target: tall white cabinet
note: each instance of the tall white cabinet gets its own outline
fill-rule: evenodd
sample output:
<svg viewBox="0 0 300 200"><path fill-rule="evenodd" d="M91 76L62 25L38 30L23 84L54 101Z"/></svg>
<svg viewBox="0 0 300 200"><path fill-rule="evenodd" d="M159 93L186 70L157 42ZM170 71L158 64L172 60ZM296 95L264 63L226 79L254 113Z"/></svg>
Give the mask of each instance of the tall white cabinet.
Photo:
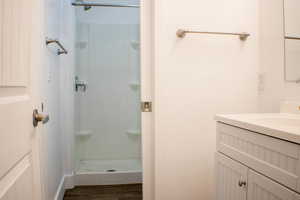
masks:
<svg viewBox="0 0 300 200"><path fill-rule="evenodd" d="M300 200L298 178L300 171L300 163L298 159L298 155L300 145L261 134L233 126L218 122L217 129L217 138L216 169L216 186L217 200Z"/></svg>

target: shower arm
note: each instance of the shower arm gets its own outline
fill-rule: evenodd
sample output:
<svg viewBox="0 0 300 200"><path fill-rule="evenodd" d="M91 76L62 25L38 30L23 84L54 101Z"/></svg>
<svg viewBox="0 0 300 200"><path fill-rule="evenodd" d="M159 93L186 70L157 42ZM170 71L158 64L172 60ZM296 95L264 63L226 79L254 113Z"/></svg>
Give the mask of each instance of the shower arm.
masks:
<svg viewBox="0 0 300 200"><path fill-rule="evenodd" d="M121 7L134 8L138 8L141 6L137 5L133 5L119 4L115 4L99 3L94 3L79 1L80 2L76 1L78 2L73 2L72 5L75 6L91 7L95 6L102 7Z"/></svg>

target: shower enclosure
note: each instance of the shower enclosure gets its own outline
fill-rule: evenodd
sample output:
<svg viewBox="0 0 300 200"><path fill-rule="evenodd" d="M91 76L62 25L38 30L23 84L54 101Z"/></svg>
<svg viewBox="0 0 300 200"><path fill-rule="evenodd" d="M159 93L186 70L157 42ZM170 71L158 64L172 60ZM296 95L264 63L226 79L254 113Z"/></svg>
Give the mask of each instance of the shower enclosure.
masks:
<svg viewBox="0 0 300 200"><path fill-rule="evenodd" d="M82 1L77 1L72 4L76 7L76 75L74 78L76 95L75 96L75 142L75 149L76 171L77 183L81 185L88 184L114 184L137 183L142 182L141 147L141 133L140 96L140 63L139 14L138 0L116 1L93 1L90 3Z"/></svg>

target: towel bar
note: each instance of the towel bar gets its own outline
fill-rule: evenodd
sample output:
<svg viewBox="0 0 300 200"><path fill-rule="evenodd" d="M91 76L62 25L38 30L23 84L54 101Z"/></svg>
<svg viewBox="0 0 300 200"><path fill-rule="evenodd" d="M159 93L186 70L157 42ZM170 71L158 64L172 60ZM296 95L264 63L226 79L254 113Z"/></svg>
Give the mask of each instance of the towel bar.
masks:
<svg viewBox="0 0 300 200"><path fill-rule="evenodd" d="M300 40L300 38L299 37L295 37L285 36L285 39Z"/></svg>
<svg viewBox="0 0 300 200"><path fill-rule="evenodd" d="M230 35L239 36L240 40L244 41L248 39L247 38L251 35L247 33L236 33L220 32L209 32L193 31L181 29L178 29L176 34L178 38L183 38L185 37L187 33L206 34L224 35Z"/></svg>

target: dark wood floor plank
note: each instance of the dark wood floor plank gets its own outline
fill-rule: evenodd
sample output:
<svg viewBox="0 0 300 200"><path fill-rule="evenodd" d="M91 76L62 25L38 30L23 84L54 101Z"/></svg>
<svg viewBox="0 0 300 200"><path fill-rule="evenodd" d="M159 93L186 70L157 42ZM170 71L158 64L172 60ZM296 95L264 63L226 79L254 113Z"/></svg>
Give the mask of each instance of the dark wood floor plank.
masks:
<svg viewBox="0 0 300 200"><path fill-rule="evenodd" d="M67 190L65 194L64 200L142 200L142 184L131 184L129 185L119 185L97 186L82 186L76 187L73 189Z"/></svg>

